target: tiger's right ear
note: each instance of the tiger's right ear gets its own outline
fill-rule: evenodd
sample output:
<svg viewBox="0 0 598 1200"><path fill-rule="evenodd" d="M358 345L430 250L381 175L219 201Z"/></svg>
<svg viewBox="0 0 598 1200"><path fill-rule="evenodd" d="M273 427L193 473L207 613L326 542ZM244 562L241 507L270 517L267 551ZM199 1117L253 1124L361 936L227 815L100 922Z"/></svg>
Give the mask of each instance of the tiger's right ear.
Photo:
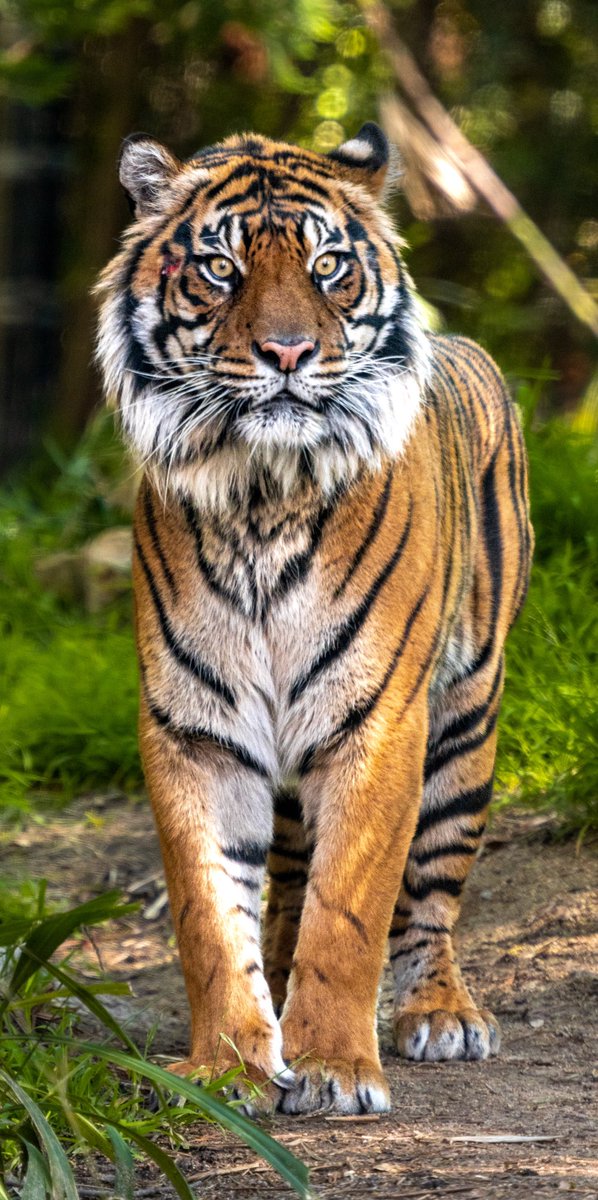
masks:
<svg viewBox="0 0 598 1200"><path fill-rule="evenodd" d="M181 169L182 165L164 146L145 133L134 133L124 140L121 148L118 165L119 180L127 196L132 211L137 218L160 210L162 197L167 184L171 182Z"/></svg>

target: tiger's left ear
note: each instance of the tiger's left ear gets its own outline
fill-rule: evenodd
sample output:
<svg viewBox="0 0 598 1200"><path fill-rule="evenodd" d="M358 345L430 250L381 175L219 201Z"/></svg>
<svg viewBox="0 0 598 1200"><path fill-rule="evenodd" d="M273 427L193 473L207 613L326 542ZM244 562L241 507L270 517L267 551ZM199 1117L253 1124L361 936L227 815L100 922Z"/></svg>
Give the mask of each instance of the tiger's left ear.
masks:
<svg viewBox="0 0 598 1200"><path fill-rule="evenodd" d="M388 139L380 127L372 122L367 122L361 128L355 137L342 144L327 156L337 164L339 174L346 180L363 185L376 199L381 195L386 181L390 156Z"/></svg>

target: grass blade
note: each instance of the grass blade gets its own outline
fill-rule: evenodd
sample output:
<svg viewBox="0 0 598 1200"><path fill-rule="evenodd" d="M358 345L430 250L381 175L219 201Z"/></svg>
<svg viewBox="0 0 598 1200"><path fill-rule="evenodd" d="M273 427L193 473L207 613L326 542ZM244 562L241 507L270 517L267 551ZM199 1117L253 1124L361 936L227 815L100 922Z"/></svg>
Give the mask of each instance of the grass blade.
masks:
<svg viewBox="0 0 598 1200"><path fill-rule="evenodd" d="M41 1144L45 1148L52 1185L52 1200L79 1200L74 1178L68 1159L56 1136L38 1105L32 1099L6 1072L0 1069L0 1077L8 1088L27 1112L35 1128Z"/></svg>
<svg viewBox="0 0 598 1200"><path fill-rule="evenodd" d="M23 1144L27 1151L27 1169L20 1195L20 1200L47 1200L47 1196L51 1191L51 1181L46 1162L36 1146L23 1139Z"/></svg>
<svg viewBox="0 0 598 1200"><path fill-rule="evenodd" d="M152 1063L131 1056L123 1052L93 1043L77 1042L75 1046L122 1067L130 1072L139 1074L164 1088L184 1096L205 1116L234 1133L272 1166L294 1189L305 1200L310 1196L308 1170L304 1164L250 1120L222 1101L210 1095L202 1088Z"/></svg>
<svg viewBox="0 0 598 1200"><path fill-rule="evenodd" d="M79 982L71 975L63 971L58 966L46 960L42 965L51 974L78 999L79 999L98 1020L127 1046L132 1055L142 1058L141 1053L135 1043L96 995L87 987Z"/></svg>
<svg viewBox="0 0 598 1200"><path fill-rule="evenodd" d="M45 964L58 947L79 928L122 916L137 909L137 904L118 904L119 892L112 891L60 914L55 914L38 924L29 935L21 948L21 954L16 964L9 985L8 994L11 998L38 969L40 962Z"/></svg>
<svg viewBox="0 0 598 1200"><path fill-rule="evenodd" d="M119 1200L134 1200L134 1160L130 1150L125 1141L116 1128L111 1125L106 1125L106 1132L112 1144L113 1150L113 1158L116 1168L116 1178L114 1188L115 1193Z"/></svg>
<svg viewBox="0 0 598 1200"><path fill-rule="evenodd" d="M126 1133L153 1162L158 1166L160 1170L169 1180L181 1200L197 1200L182 1173L171 1156L148 1138L127 1126Z"/></svg>

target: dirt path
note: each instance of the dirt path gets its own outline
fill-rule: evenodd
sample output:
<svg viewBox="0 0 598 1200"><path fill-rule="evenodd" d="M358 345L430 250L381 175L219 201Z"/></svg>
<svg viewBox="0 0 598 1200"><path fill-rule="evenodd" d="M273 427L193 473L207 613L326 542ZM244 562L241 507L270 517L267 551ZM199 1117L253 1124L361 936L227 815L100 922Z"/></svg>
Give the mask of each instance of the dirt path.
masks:
<svg viewBox="0 0 598 1200"><path fill-rule="evenodd" d="M382 1118L282 1118L271 1124L272 1132L312 1167L314 1193L323 1200L371 1196L386 1200L421 1200L452 1195L467 1200L514 1200L571 1193L583 1200L598 1198L598 846L551 842L545 821L513 814L496 818L469 886L460 929L461 959L469 983L501 1019L504 1046L499 1059L479 1064L402 1064L389 1053L389 989L383 987L380 1026L385 1065L393 1089L393 1112ZM116 1015L138 1036L160 1018L156 1051L178 1054L185 1049L186 1005L164 898L157 845L146 803L116 796L80 800L59 820L30 828L0 848L0 865L7 876L48 877L50 897L82 900L109 886L118 886L142 901L142 912L115 928L98 930L96 944L105 969L114 977L131 980L136 1003L119 1001ZM201 1127L191 1149L178 1160L200 1197L223 1199L290 1196L290 1190L247 1150L213 1128ZM553 1140L484 1142L480 1137L524 1135ZM154 1195L149 1174L143 1194ZM88 942L80 949L90 957L95 950ZM170 1194L156 1185L155 1196Z"/></svg>

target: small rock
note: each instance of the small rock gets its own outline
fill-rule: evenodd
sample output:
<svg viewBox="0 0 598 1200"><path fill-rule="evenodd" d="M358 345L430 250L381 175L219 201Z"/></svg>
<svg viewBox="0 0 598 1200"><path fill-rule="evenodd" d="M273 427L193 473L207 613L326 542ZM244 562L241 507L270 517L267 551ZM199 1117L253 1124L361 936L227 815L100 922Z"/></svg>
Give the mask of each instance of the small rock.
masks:
<svg viewBox="0 0 598 1200"><path fill-rule="evenodd" d="M35 563L34 570L36 577L44 589L53 593L60 599L68 603L82 601L84 593L80 554L64 551L52 554L40 559Z"/></svg>
<svg viewBox="0 0 598 1200"><path fill-rule="evenodd" d="M108 506L122 510L126 513L133 513L140 484L143 473L142 469L136 470L130 469L124 478L104 490L104 498Z"/></svg>
<svg viewBox="0 0 598 1200"><path fill-rule="evenodd" d="M82 550L84 596L86 608L92 614L104 608L120 595L129 590L131 573L132 543L132 532L129 526L108 529L88 542Z"/></svg>
<svg viewBox="0 0 598 1200"><path fill-rule="evenodd" d="M544 1026L545 1022L544 1018L533 1018L529 1020L529 1025L534 1029L538 1029Z"/></svg>

